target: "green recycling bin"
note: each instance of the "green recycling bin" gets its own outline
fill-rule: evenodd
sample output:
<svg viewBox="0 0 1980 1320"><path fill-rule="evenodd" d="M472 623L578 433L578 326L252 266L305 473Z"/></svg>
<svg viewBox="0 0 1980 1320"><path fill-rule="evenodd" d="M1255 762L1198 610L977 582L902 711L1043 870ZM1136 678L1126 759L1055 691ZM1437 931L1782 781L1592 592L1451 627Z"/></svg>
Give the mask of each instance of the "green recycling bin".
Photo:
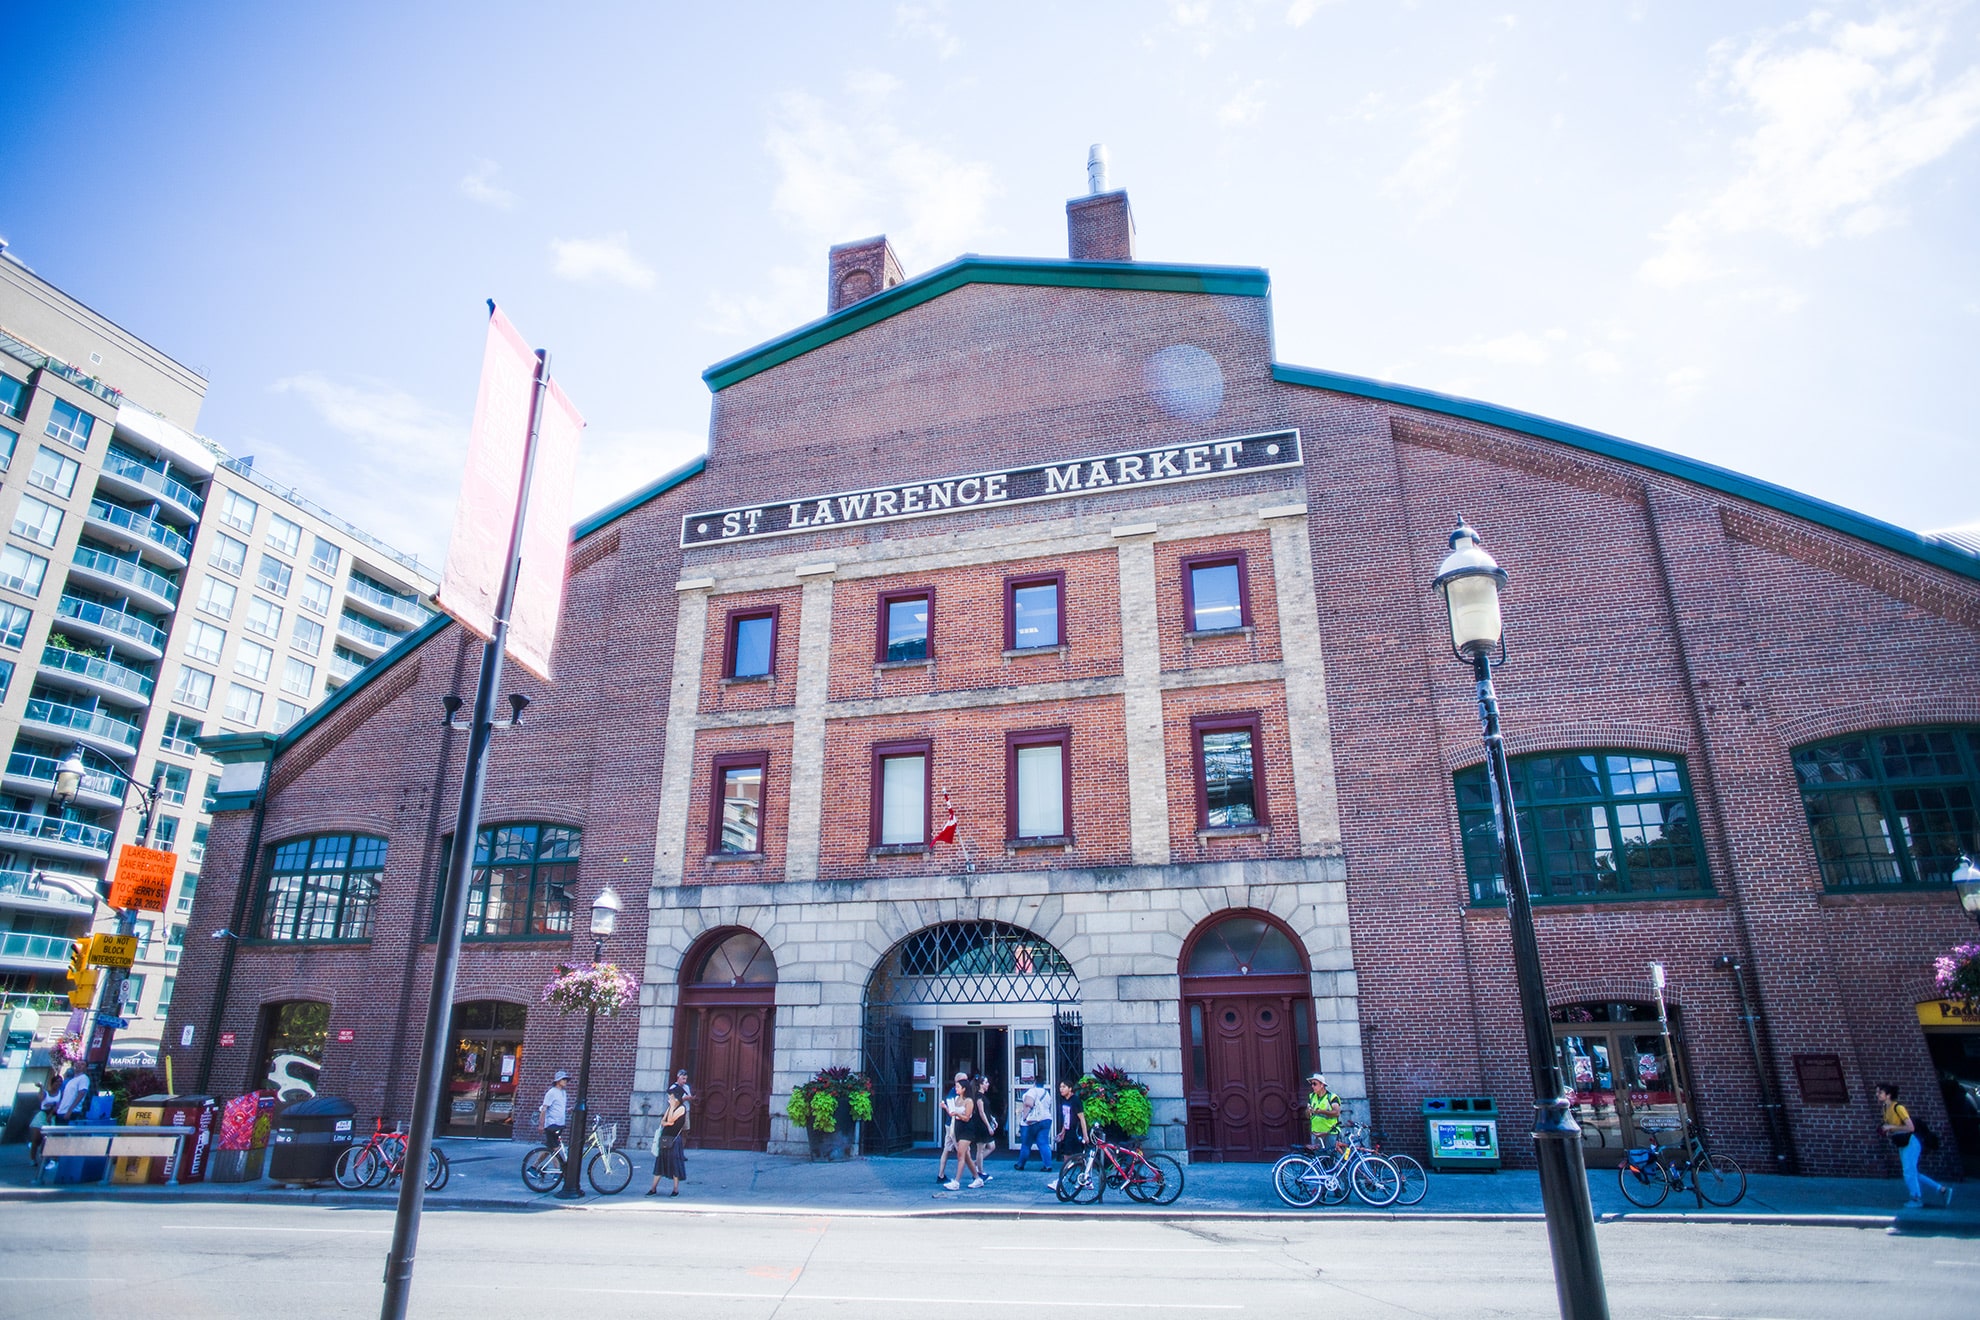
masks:
<svg viewBox="0 0 1980 1320"><path fill-rule="evenodd" d="M1440 1171L1470 1171L1495 1172L1501 1167L1496 1104L1492 1098L1475 1096L1432 1096L1422 1101L1421 1112L1424 1117L1431 1168Z"/></svg>

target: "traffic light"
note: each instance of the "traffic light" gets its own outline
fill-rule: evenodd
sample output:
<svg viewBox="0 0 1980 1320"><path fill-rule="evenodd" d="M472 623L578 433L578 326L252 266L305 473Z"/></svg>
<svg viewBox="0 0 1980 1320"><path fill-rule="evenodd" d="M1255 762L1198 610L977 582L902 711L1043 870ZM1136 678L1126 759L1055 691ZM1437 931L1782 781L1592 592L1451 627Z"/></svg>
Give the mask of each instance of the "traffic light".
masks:
<svg viewBox="0 0 1980 1320"><path fill-rule="evenodd" d="M89 956L94 936L86 936L72 943L68 969L70 988L68 995L72 1008L90 1008L94 1001L100 969L89 966Z"/></svg>

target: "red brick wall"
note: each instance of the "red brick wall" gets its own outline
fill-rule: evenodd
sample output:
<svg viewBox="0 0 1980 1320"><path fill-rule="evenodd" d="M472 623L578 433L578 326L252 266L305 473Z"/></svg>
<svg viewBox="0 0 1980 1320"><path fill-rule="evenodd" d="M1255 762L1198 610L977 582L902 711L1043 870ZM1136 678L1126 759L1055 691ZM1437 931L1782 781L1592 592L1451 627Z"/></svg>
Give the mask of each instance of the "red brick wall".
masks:
<svg viewBox="0 0 1980 1320"><path fill-rule="evenodd" d="M1196 669L1278 661L1281 657L1276 591L1269 533L1262 530L1221 536L1157 542L1154 550L1161 666L1165 671ZM1189 637L1193 622L1186 616L1182 561L1202 556L1243 553L1251 632L1229 637Z"/></svg>
<svg viewBox="0 0 1980 1320"><path fill-rule="evenodd" d="M801 589L787 588L715 596L709 601L703 661L700 709L703 713L764 709L793 705L796 696L797 644L801 622ZM725 681L729 619L734 615L773 607L778 610L773 641L773 672L768 681Z"/></svg>
<svg viewBox="0 0 1980 1320"><path fill-rule="evenodd" d="M1286 711L1282 686L1274 682L1172 690L1163 695L1164 743L1168 795L1171 859L1176 864L1298 857L1300 848ZM1262 772L1265 781L1269 837L1211 837L1199 840L1197 804L1198 769L1191 720L1197 717L1254 713L1260 716L1263 746L1253 746L1255 766L1262 754Z"/></svg>
<svg viewBox="0 0 1980 1320"><path fill-rule="evenodd" d="M784 724L699 731L695 747L695 764L686 829L684 883L746 883L783 879L788 847L788 815L792 762L792 725ZM713 859L707 846L712 797L715 791L714 759L727 753L768 753L762 814L761 860Z"/></svg>

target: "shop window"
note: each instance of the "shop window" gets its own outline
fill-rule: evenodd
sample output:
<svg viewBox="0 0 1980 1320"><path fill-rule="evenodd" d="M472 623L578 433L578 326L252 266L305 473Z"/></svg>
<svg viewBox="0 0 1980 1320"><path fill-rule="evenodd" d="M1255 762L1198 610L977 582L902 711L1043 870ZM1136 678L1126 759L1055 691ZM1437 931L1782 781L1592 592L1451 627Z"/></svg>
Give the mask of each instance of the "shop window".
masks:
<svg viewBox="0 0 1980 1320"><path fill-rule="evenodd" d="M1683 759L1623 751L1595 750L1545 753L1511 761L1513 791L1531 895L1535 902L1642 898L1667 894L1712 893L1707 866L1697 837L1695 809ZM1503 868L1486 768L1480 765L1457 773L1455 780L1466 867L1474 905L1504 904Z"/></svg>
<svg viewBox="0 0 1980 1320"><path fill-rule="evenodd" d="M921 849L929 844L928 770L932 746L927 740L878 744L872 750L870 833L874 848Z"/></svg>
<svg viewBox="0 0 1980 1320"><path fill-rule="evenodd" d="M732 612L728 617L724 674L733 679L765 678L774 674L776 634L780 610L774 606L767 609Z"/></svg>
<svg viewBox="0 0 1980 1320"><path fill-rule="evenodd" d="M1252 624L1245 553L1239 551L1226 554L1194 556L1181 560L1186 629L1192 633L1210 633L1234 631Z"/></svg>
<svg viewBox="0 0 1980 1320"><path fill-rule="evenodd" d="M387 855L387 840L372 836L334 833L280 843L273 851L261 900L257 933L261 939L282 942L363 941L371 938L373 912Z"/></svg>
<svg viewBox="0 0 1980 1320"><path fill-rule="evenodd" d="M568 939L571 933L571 896L576 884L580 858L580 830L549 824L520 823L486 827L479 832L463 937L479 940ZM435 932L444 908L444 887L436 886ZM443 856L443 876L448 861Z"/></svg>
<svg viewBox="0 0 1980 1320"><path fill-rule="evenodd" d="M1063 639L1062 606L1064 591L1064 573L1014 578L1006 579L1004 644L1006 650L1027 650L1059 647Z"/></svg>
<svg viewBox="0 0 1980 1320"><path fill-rule="evenodd" d="M879 598L876 663L910 663L928 660L933 655L931 637L933 592L927 589L882 594Z"/></svg>
<svg viewBox="0 0 1980 1320"><path fill-rule="evenodd" d="M1832 889L1947 884L1962 854L1980 856L1980 726L1876 730L1793 750L1792 757L1825 886Z"/></svg>
<svg viewBox="0 0 1980 1320"><path fill-rule="evenodd" d="M713 786L707 844L709 855L743 856L760 854L762 850L762 817L768 756L764 751L718 755L713 762Z"/></svg>
<svg viewBox="0 0 1980 1320"><path fill-rule="evenodd" d="M1006 738L1007 838L1014 842L1064 841L1072 835L1069 749L1071 729L1060 728L1010 733Z"/></svg>
<svg viewBox="0 0 1980 1320"><path fill-rule="evenodd" d="M1197 774L1196 804L1199 830L1253 830L1267 825L1269 819L1264 788L1261 721L1256 712L1230 715L1197 717L1190 722Z"/></svg>

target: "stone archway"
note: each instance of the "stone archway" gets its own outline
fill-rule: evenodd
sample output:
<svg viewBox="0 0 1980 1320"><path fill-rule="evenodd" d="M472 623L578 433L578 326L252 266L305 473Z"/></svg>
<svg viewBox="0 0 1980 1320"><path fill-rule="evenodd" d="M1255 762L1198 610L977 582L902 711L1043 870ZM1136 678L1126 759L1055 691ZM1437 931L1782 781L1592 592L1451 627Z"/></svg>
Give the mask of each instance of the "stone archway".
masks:
<svg viewBox="0 0 1980 1320"><path fill-rule="evenodd" d="M683 961L674 1043L675 1069L687 1069L693 1096L692 1144L699 1148L761 1151L767 1147L770 1123L777 965L763 937L744 927L721 927L700 937Z"/></svg>

